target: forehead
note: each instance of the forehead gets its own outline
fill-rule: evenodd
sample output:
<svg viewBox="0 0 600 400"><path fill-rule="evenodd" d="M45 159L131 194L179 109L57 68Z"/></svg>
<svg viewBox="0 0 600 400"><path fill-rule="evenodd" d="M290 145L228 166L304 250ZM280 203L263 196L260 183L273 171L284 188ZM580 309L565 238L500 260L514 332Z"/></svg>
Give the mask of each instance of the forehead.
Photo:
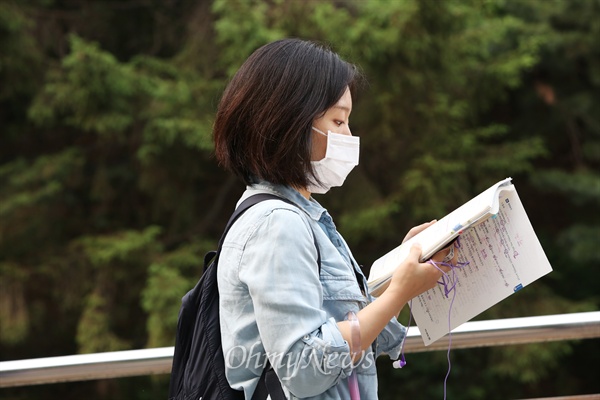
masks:
<svg viewBox="0 0 600 400"><path fill-rule="evenodd" d="M331 109L336 110L341 110L350 113L352 109L352 99L351 94L349 89L347 88L345 92L335 105L332 106Z"/></svg>

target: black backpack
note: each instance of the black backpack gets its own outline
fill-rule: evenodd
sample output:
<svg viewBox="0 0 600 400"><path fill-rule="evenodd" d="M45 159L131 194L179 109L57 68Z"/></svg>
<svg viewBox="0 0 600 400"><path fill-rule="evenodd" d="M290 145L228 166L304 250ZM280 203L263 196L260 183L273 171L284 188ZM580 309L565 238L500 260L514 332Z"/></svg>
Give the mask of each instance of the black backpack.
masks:
<svg viewBox="0 0 600 400"><path fill-rule="evenodd" d="M219 296L217 282L217 262L225 236L232 225L247 209L259 202L270 199L276 199L291 202L273 194L256 194L243 201L230 218L219 242L217 251L211 251L206 254L204 260L204 271L196 286L183 297L179 315L169 389L169 400L231 400L244 399L244 393L230 387L225 376L225 366L221 338L219 315ZM279 380L271 366L267 363L251 400L264 400L270 394L272 400L286 400ZM320 253L317 245L318 263L320 271Z"/></svg>

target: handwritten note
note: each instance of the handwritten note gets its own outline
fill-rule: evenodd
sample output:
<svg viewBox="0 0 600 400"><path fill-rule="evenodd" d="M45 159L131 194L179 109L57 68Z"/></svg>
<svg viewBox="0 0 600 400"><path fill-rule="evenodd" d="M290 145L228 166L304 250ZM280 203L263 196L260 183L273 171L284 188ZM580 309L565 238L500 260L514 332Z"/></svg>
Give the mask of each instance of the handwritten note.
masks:
<svg viewBox="0 0 600 400"><path fill-rule="evenodd" d="M412 300L412 313L422 335L424 343L428 345L442 337L451 330L476 316L520 289L552 271L550 264L533 229L516 191L506 191L501 194L498 214L464 232L460 238L460 249L458 249L458 261L469 262L467 266L455 270L457 281L455 293L451 292L446 296L441 284ZM451 311L450 305L455 295Z"/></svg>

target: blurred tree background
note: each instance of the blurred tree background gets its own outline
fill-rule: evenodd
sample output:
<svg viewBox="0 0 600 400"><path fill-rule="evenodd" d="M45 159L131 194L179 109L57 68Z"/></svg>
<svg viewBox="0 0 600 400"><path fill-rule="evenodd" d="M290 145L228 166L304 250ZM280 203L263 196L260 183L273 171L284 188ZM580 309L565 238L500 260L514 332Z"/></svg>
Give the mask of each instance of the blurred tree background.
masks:
<svg viewBox="0 0 600 400"><path fill-rule="evenodd" d="M350 127L362 138L361 163L344 186L317 198L331 211L359 261L368 267L379 256L397 245L411 226L442 216L500 179L511 176L555 271L478 317L488 319L599 310L598 276L600 233L600 0L138 0L2 0L0 7L0 360L9 360L173 345L180 298L199 278L203 253L213 247L244 186L218 167L212 155L211 126L217 102L230 76L254 49L274 39L294 36L323 42L363 69L369 83L356 99ZM596 372L600 353L598 339L452 351L448 399L499 399L600 393ZM0 389L2 399L166 399L168 376L143 377ZM409 367L395 371L386 358L379 359L381 400L442 398L447 362L445 352L409 354ZM408 310L399 317L406 324Z"/></svg>

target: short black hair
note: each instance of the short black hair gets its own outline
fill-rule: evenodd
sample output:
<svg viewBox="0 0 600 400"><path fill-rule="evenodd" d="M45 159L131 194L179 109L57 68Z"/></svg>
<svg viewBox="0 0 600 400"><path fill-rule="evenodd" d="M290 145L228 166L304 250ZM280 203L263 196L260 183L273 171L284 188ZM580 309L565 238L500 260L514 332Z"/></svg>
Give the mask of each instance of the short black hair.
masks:
<svg viewBox="0 0 600 400"><path fill-rule="evenodd" d="M224 92L218 107L213 130L216 158L220 164L237 175L249 186L261 178L275 184L281 184L305 188L315 177L310 163L311 153L311 127L314 119L321 116L341 98L347 87L353 93L361 75L356 66L343 60L329 48L319 43L292 38L288 38L269 43L254 51L232 78Z"/></svg>

